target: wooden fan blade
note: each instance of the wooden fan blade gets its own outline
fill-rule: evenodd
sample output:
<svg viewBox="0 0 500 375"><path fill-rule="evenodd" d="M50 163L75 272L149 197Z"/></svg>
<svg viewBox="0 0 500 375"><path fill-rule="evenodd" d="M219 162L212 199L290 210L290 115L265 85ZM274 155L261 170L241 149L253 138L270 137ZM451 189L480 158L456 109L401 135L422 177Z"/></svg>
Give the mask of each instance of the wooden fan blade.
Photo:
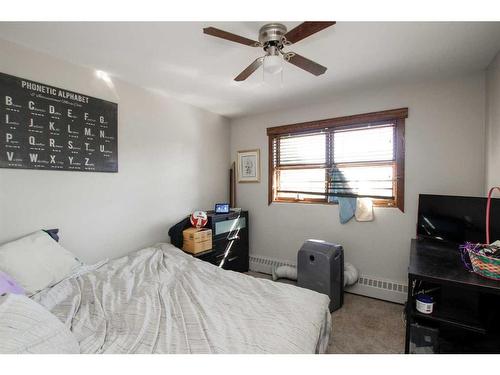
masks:
<svg viewBox="0 0 500 375"><path fill-rule="evenodd" d="M233 80L238 81L242 81L246 79L247 78L261 66L263 62L263 58L259 57L253 62L244 70Z"/></svg>
<svg viewBox="0 0 500 375"><path fill-rule="evenodd" d="M326 72L327 68L315 62L295 53L291 52L285 55L285 60L298 67L308 72L317 76L324 74Z"/></svg>
<svg viewBox="0 0 500 375"><path fill-rule="evenodd" d="M288 32L285 35L286 40L291 43L295 43L328 27L335 25L337 23L334 21L329 21L313 22L307 21L309 22L304 22Z"/></svg>
<svg viewBox="0 0 500 375"><path fill-rule="evenodd" d="M249 46L256 47L260 46L260 43L258 42L241 36L224 31L213 27L203 28L203 32L206 34L231 41Z"/></svg>

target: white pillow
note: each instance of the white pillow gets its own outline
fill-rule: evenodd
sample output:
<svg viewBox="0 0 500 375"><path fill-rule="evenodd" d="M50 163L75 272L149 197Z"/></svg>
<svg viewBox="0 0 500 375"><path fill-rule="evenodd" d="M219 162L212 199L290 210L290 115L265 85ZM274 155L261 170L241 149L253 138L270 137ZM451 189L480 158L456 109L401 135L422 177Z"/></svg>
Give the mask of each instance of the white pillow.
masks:
<svg viewBox="0 0 500 375"><path fill-rule="evenodd" d="M61 353L74 354L80 354L80 348L75 336L66 328L62 322L47 310L40 305L24 295L7 294L0 297L0 353L5 354L29 353L38 354L57 354Z"/></svg>
<svg viewBox="0 0 500 375"><path fill-rule="evenodd" d="M19 239L0 246L0 270L8 274L14 279L26 290L28 294L33 294L47 287L52 286L73 273L81 264L76 257L62 247L45 232L41 230Z"/></svg>

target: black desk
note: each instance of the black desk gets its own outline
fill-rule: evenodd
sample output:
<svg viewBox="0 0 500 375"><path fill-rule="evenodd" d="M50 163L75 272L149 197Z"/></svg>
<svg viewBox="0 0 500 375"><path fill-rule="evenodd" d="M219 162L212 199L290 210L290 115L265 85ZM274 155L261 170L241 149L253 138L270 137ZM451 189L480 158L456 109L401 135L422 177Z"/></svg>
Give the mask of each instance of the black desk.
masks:
<svg viewBox="0 0 500 375"><path fill-rule="evenodd" d="M500 350L500 337L497 348L493 342L498 335L492 326L490 317L500 304L500 281L490 280L467 271L463 265L458 247L424 240L415 240L411 240L410 262L408 272L408 296L406 308L406 317L407 325L406 329L405 352L409 354L411 327L412 323L430 324L434 327L444 327L448 330L465 331L479 335L488 336L488 352ZM443 302L436 302L434 312L430 315L420 313L415 308L414 296L418 289L423 283L429 288L440 288ZM452 293L454 295L452 300L444 302Z"/></svg>

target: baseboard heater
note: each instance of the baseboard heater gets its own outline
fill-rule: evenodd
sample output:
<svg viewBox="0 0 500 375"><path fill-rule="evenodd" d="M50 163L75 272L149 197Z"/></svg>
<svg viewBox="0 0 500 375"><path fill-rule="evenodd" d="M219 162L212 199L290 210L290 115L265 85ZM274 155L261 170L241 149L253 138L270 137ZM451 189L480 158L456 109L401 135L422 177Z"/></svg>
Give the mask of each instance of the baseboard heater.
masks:
<svg viewBox="0 0 500 375"><path fill-rule="evenodd" d="M345 288L345 291L352 293L402 304L407 300L407 285L399 282L366 275L360 275L357 283L351 286ZM273 267L285 265L293 267L296 267L296 263L287 261L255 255L251 255L249 258L249 266L251 271L268 274L272 274Z"/></svg>

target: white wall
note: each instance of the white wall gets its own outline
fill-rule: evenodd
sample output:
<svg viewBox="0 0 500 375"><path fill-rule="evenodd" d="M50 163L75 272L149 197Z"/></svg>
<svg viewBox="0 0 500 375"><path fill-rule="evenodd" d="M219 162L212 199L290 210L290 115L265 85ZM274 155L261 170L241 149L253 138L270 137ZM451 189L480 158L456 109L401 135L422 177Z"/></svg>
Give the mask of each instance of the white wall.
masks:
<svg viewBox="0 0 500 375"><path fill-rule="evenodd" d="M486 123L487 129L486 140L487 144L486 155L486 190L491 187L500 185L500 52L491 63L486 72Z"/></svg>
<svg viewBox="0 0 500 375"><path fill-rule="evenodd" d="M41 228L61 228L62 245L89 262L106 257L116 257L150 244L168 239L168 228L192 210L213 207L214 202L227 200L227 171L229 167L229 138L228 119L173 100L162 97L121 81L114 80L114 88L109 87L95 76L94 70L74 65L0 40L0 71L118 103L118 131L119 173L101 173L0 169L0 244Z"/></svg>
<svg viewBox="0 0 500 375"><path fill-rule="evenodd" d="M396 85L346 93L325 99L323 103L232 120L231 133L231 158L235 161L237 150L261 148L262 183L254 184L238 184L237 189L238 206L249 209L251 226L250 245L251 254L295 262L297 251L305 239L313 238L342 243L345 249L346 260L358 267L362 274L397 281L406 281L410 239L415 236L418 193L483 195L485 171L484 163L485 131L484 117L485 99L484 73L480 73L461 78L439 82L434 81L415 84ZM345 225L339 223L337 206L281 203L267 204L268 149L266 131L267 127L320 119L396 108L409 107L409 116L406 122L406 133L405 214L394 208L375 208L375 222L363 223L352 221Z"/></svg>

